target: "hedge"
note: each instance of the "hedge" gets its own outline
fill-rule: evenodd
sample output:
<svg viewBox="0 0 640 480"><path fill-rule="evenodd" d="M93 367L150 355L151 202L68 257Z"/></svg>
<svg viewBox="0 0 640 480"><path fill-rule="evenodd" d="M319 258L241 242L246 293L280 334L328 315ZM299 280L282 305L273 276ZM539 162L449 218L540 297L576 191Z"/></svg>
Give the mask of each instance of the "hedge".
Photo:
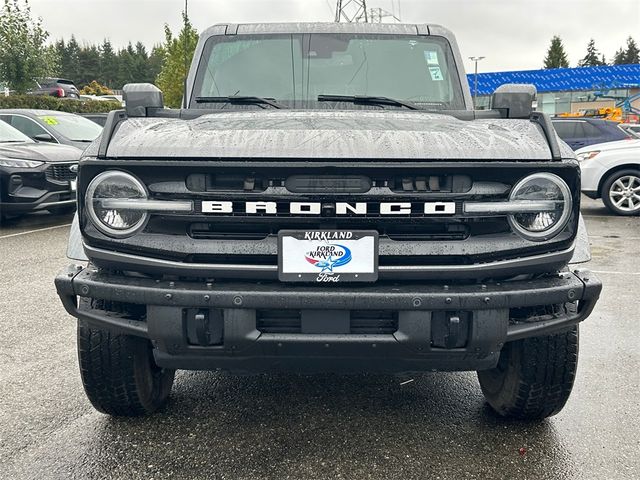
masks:
<svg viewBox="0 0 640 480"><path fill-rule="evenodd" d="M69 99L60 99L52 96L24 95L0 96L0 109L14 109L18 108L31 109L37 109L61 111L72 113L105 113L113 110L122 109L121 103L114 101L103 101L89 100L89 101Z"/></svg>

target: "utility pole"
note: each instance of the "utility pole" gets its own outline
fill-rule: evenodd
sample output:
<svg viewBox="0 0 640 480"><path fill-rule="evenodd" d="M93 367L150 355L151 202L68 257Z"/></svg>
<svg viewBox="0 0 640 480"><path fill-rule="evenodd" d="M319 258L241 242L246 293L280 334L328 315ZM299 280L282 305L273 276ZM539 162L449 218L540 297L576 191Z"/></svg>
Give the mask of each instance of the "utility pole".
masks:
<svg viewBox="0 0 640 480"><path fill-rule="evenodd" d="M378 7L376 8L371 8L370 11L369 16L371 23L382 23L385 18L391 18L399 22L401 21L399 17L392 13L384 9Z"/></svg>
<svg viewBox="0 0 640 480"><path fill-rule="evenodd" d="M468 58L475 63L474 84L474 109L476 109L477 103L478 81L477 74L478 76L478 62L485 58L484 56L473 56Z"/></svg>
<svg viewBox="0 0 640 480"><path fill-rule="evenodd" d="M369 22L368 10L367 7L366 0L337 0L335 16L335 22L345 22L350 23Z"/></svg>

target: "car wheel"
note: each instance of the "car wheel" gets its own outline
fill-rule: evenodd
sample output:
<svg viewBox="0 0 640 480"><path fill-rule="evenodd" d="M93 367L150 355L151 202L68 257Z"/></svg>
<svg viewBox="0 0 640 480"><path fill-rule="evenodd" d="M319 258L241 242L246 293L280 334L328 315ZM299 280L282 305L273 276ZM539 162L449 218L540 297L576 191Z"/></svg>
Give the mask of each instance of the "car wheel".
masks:
<svg viewBox="0 0 640 480"><path fill-rule="evenodd" d="M140 416L152 413L166 404L174 380L175 370L161 368L154 361L151 342L144 338L116 333L87 325L85 321L78 320L78 355L82 381L87 396L92 404L98 411L114 416L125 416L129 417ZM89 299L81 299L81 302L88 303Z"/></svg>
<svg viewBox="0 0 640 480"><path fill-rule="evenodd" d="M603 184L601 196L606 207L614 213L618 215L630 216L640 214L640 171L631 169L616 171L608 177Z"/></svg>
<svg viewBox="0 0 640 480"><path fill-rule="evenodd" d="M539 420L556 414L563 408L571 393L577 368L578 348L578 327L574 326L567 332L554 335L534 337L506 343L501 352L498 364L495 368L478 372L478 378L483 393L491 408L502 416L528 420Z"/></svg>

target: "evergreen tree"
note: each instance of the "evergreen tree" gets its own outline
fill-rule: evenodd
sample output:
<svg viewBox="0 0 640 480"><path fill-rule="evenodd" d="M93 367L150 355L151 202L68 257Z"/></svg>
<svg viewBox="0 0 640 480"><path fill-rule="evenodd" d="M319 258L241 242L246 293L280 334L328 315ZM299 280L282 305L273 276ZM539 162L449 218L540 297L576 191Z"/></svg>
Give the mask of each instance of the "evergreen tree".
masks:
<svg viewBox="0 0 640 480"><path fill-rule="evenodd" d="M44 44L49 34L43 28L40 18L33 20L28 0L4 0L4 4L0 9L0 82L4 82L11 88L21 93L33 87L35 79L53 74L52 70L56 68L56 49L48 49Z"/></svg>
<svg viewBox="0 0 640 480"><path fill-rule="evenodd" d="M61 76L74 82L80 70L80 47L74 35L72 35L70 40L66 44L61 60Z"/></svg>
<svg viewBox="0 0 640 480"><path fill-rule="evenodd" d="M630 36L627 40L627 48L625 52L624 59L624 64L635 64L640 63L640 50L634 39Z"/></svg>
<svg viewBox="0 0 640 480"><path fill-rule="evenodd" d="M601 65L607 65L607 63L606 58L604 54L602 54L601 59Z"/></svg>
<svg viewBox="0 0 640 480"><path fill-rule="evenodd" d="M100 72L97 78L101 83L111 88L115 88L119 70L118 59L110 42L108 39L104 39L100 49Z"/></svg>
<svg viewBox="0 0 640 480"><path fill-rule="evenodd" d="M591 67L595 66L604 65L603 61L601 61L599 57L599 53L595 45L595 40L591 39L588 44L587 49L587 53L583 59L579 61L578 66L581 67Z"/></svg>
<svg viewBox="0 0 640 480"><path fill-rule="evenodd" d="M134 49L133 62L133 69L132 76L135 82L142 83L152 83L154 79L150 77L149 70L149 58L145 46L141 42L137 42Z"/></svg>
<svg viewBox="0 0 640 480"><path fill-rule="evenodd" d="M74 80L78 87L81 88L88 84L92 81L98 79L100 74L100 65L101 61L99 49L94 45L84 45L79 52L79 69Z"/></svg>
<svg viewBox="0 0 640 480"><path fill-rule="evenodd" d="M626 63L625 59L626 55L626 51L622 48L619 48L614 55L614 58L612 64L615 65L621 65Z"/></svg>
<svg viewBox="0 0 640 480"><path fill-rule="evenodd" d="M184 84L196 46L198 39L198 33L193 27L187 15L183 12L183 27L176 39L167 25L165 25L165 42L163 46L164 52L164 58L161 71L157 78L156 83L163 92L165 104L170 107L179 107L184 93Z"/></svg>
<svg viewBox="0 0 640 480"><path fill-rule="evenodd" d="M162 68L163 61L165 56L165 53L162 45L155 45L152 49L148 61L149 63L148 68L148 72L151 83L155 82Z"/></svg>
<svg viewBox="0 0 640 480"><path fill-rule="evenodd" d="M560 37L556 35L552 37L550 46L547 52L547 54L544 60L544 69L563 68L567 68L569 65L568 59L563 45Z"/></svg>

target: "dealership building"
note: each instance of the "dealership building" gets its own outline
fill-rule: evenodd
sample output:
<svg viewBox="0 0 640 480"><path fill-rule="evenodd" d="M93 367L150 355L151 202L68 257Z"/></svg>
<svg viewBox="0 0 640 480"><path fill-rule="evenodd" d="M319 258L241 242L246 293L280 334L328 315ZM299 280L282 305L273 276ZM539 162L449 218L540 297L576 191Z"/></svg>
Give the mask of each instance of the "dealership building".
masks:
<svg viewBox="0 0 640 480"><path fill-rule="evenodd" d="M581 110L621 106L624 102L628 106L640 110L640 64L551 69L482 73L477 74L477 108L489 108L490 96L498 86L509 83L525 83L535 85L538 93L537 102L538 110L552 115L564 113L575 113ZM476 80L474 74L469 74L468 79L472 94L475 94Z"/></svg>

